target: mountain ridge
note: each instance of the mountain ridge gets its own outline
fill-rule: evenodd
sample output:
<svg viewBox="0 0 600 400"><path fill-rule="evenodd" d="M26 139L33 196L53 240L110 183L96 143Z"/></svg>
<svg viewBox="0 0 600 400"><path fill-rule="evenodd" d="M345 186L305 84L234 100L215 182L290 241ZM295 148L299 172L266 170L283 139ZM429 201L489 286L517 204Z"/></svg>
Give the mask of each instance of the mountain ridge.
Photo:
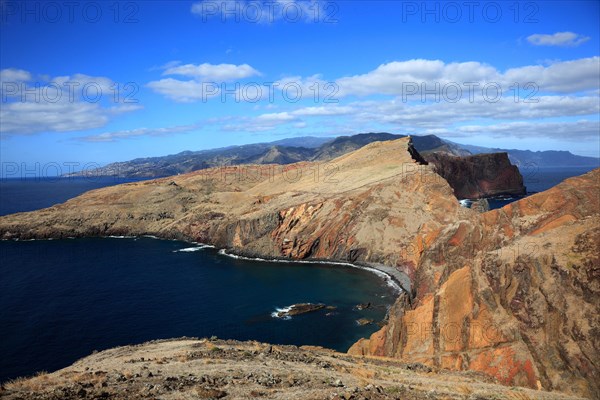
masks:
<svg viewBox="0 0 600 400"><path fill-rule="evenodd" d="M128 161L112 163L96 169L69 174L65 176L117 176L125 178L155 178L190 172L201 169L253 163L258 163L262 160L269 161L268 153L277 148L281 154L281 162L290 163L305 161L327 161L343 154L357 149L372 142L386 140L394 140L409 136L383 133L369 133L328 138L308 137L283 139L273 142L242 145L196 151L186 151L166 156L139 158ZM444 146L444 151L456 154L468 154L453 145L449 145L432 135L427 136L413 136L414 144L417 150L425 152L435 150L435 146Z"/></svg>
<svg viewBox="0 0 600 400"><path fill-rule="evenodd" d="M65 176L117 176L125 178L154 178L174 175L213 167L254 163L270 163L272 159L267 155L276 147L281 154L278 163L288 164L301 161L326 161L375 141L394 140L408 136L383 132L371 132L348 136L328 137L317 137L311 136L282 139L272 142L230 146L220 148L195 151L186 150L178 153L164 156L136 158L132 160L112 163L96 169L68 174ZM460 144L431 135L412 135L414 147L423 155L435 152L459 156L506 152L514 165L528 168L554 166L600 166L600 159L574 155L567 151L541 151L535 152L526 150L491 148Z"/></svg>

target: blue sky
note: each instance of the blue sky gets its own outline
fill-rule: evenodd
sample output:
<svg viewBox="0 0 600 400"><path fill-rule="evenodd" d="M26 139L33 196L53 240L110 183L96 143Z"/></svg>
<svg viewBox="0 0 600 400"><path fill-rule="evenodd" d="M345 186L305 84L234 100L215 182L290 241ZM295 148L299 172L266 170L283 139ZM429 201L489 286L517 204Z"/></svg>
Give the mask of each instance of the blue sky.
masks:
<svg viewBox="0 0 600 400"><path fill-rule="evenodd" d="M211 1L53 2L0 0L0 69L1 73L0 154L3 166L14 163L30 168L51 163L78 163L82 166L238 144L270 141L292 136L333 136L378 131L406 134L434 134L457 142L493 147L539 150L564 149L580 155L599 156L600 68L599 1L472 2L352 1Z"/></svg>

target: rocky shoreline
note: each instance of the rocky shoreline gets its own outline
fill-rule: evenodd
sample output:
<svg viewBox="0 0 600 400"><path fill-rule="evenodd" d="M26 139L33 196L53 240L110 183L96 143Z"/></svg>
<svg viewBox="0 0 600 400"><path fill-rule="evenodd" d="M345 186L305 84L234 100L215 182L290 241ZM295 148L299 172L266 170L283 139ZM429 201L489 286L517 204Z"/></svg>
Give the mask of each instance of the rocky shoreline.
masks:
<svg viewBox="0 0 600 400"><path fill-rule="evenodd" d="M220 249L219 254L230 257L243 259L251 261L281 262L286 263L328 264L331 265L345 266L353 268L357 268L369 271L383 278L388 284L399 292L403 291L410 292L411 284L410 279L407 274L396 268L387 266L382 264L370 263L352 263L340 260L334 259L317 258L295 259L276 257L249 255L244 255L244 251L233 252L228 249Z"/></svg>
<svg viewBox="0 0 600 400"><path fill-rule="evenodd" d="M351 263L340 260L332 259L317 258L303 259L301 260L277 257L246 255L241 251L235 253L228 249L218 249L218 253L224 256L252 261L262 261L271 262L321 264L344 266L361 269L372 272L381 277L392 287L398 291L410 292L411 284L409 276L398 269L381 264L371 263ZM178 238L165 238L152 235L143 235L131 236L123 235L121 236L104 236L105 238L130 239L141 237L150 238L158 240L172 240L181 241L199 247L199 249L210 248L216 248L212 245ZM48 237L46 238L29 239L9 238L0 238L0 241L8 241L10 240L17 241L53 240L72 239L77 239L77 237L57 238Z"/></svg>

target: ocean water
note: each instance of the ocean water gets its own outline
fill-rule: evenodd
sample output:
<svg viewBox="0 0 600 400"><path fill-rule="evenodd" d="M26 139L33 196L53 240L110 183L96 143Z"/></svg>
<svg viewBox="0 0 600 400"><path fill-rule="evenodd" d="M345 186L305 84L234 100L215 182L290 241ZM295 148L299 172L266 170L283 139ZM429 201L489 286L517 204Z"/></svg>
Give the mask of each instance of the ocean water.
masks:
<svg viewBox="0 0 600 400"><path fill-rule="evenodd" d="M319 264L275 263L237 259L218 254L216 249L199 249L193 244L144 238L92 238L88 239L33 241L0 241L0 382L42 370L51 371L64 367L94 351L121 345L135 344L154 339L187 336L214 336L243 340L249 339L286 344L313 344L344 351L361 337L367 337L379 328L375 325L358 326L356 320L361 317L381 321L397 293L382 279L369 271L342 266ZM91 189L121 183L113 178L94 179L0 180L0 215L48 207ZM568 177L583 173L590 169L568 168L564 169L538 169L535 174L524 175L528 191L543 191ZM273 318L273 311L300 302L324 303L338 307L333 313L323 310L287 319ZM354 308L357 304L371 302L375 307L360 312Z"/></svg>
<svg viewBox="0 0 600 400"><path fill-rule="evenodd" d="M102 238L30 241L0 241L0 338L0 381L44 370L51 371L64 367L94 351L121 345L135 344L154 339L187 336L228 338L286 344L313 344L344 351L361 337L367 337L379 328L375 325L358 326L356 319L365 318L382 321L397 292L376 275L361 269L334 265L260 262L236 259L217 254L217 250L180 251L196 247L188 243L147 238L132 239ZM272 317L272 313L289 305L306 302L337 306L335 311L322 310L285 319ZM361 311L354 309L357 304L371 302L372 308Z"/></svg>
<svg viewBox="0 0 600 400"><path fill-rule="evenodd" d="M524 184L529 195L546 190L560 183L564 180L571 177L581 175L594 169L593 167L546 167L528 166L520 171L523 177ZM501 196L488 199L490 209L498 209L525 196Z"/></svg>
<svg viewBox="0 0 600 400"><path fill-rule="evenodd" d="M548 189L558 184L568 178L581 175L594 169L594 167L529 167L521 171L524 181L528 193L540 192Z"/></svg>
<svg viewBox="0 0 600 400"><path fill-rule="evenodd" d="M37 209L49 207L53 205L62 203L67 200L90 190L122 183L137 181L140 179L128 179L113 177L91 177L87 178L40 178L24 179L18 178L0 179L0 215L4 215L19 212L32 211Z"/></svg>

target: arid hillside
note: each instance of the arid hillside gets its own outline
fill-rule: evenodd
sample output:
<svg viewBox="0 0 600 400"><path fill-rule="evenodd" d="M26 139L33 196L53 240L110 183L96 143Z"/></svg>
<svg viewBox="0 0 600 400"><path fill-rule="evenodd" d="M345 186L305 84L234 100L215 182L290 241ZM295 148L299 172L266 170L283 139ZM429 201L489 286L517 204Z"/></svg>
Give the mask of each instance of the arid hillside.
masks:
<svg viewBox="0 0 600 400"><path fill-rule="evenodd" d="M85 358L64 369L51 374L42 374L30 379L21 379L7 384L0 391L0 397L7 400L28 399L48 400L101 399L127 400L134 399L213 399L348 400L427 400L432 399L563 400L576 399L565 395L515 387L507 387L496 384L482 374L438 370L416 363L404 363L394 359L356 357L320 348L270 345L256 342L241 342L212 339L184 339L150 342L142 345L117 348L101 352Z"/></svg>
<svg viewBox="0 0 600 400"><path fill-rule="evenodd" d="M304 259L309 257L384 264L401 268L409 275L413 275L418 256L410 248L427 230L437 230L458 219L474 217L475 213L460 206L447 182L434 172L431 166L419 165L408 150L419 156L409 143L409 137L394 141L373 143L326 163L299 163L286 166L240 166L212 169L155 180L126 184L94 190L59 205L35 212L10 215L0 218L0 237L21 239L146 234L166 238L178 238L211 244L243 254Z"/></svg>

